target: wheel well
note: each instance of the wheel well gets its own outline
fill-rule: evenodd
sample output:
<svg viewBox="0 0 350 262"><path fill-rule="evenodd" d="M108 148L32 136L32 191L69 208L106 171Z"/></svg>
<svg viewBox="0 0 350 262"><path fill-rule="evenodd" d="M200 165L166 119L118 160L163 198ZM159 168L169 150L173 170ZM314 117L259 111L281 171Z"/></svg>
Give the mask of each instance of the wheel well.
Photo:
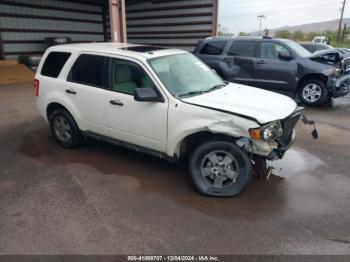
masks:
<svg viewBox="0 0 350 262"><path fill-rule="evenodd" d="M50 117L53 112L58 109L62 109L68 112L69 114L69 111L62 105L58 103L52 102L54 103L50 103L47 108L47 119L50 120Z"/></svg>
<svg viewBox="0 0 350 262"><path fill-rule="evenodd" d="M181 158L190 155L197 147L206 142L218 140L231 141L232 143L235 139L236 138L227 135L219 134L215 134L208 131L202 131L204 132L200 132L193 134L192 134L186 137L182 140L179 153Z"/></svg>
<svg viewBox="0 0 350 262"><path fill-rule="evenodd" d="M321 74L309 74L304 76L299 80L298 87L299 90L301 88L303 83L305 83L305 82L310 80L315 79L319 80L326 84L327 82L327 77L325 75Z"/></svg>

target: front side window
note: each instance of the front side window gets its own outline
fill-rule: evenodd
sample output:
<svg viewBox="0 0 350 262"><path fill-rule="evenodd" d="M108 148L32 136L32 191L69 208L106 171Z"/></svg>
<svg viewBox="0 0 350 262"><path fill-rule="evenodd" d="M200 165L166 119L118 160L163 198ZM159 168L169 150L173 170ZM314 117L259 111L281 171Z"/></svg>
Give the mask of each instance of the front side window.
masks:
<svg viewBox="0 0 350 262"><path fill-rule="evenodd" d="M133 62L112 58L111 65L111 90L122 93L126 94L133 95L136 88L142 88L149 87L154 88L153 82L148 75L140 66Z"/></svg>
<svg viewBox="0 0 350 262"><path fill-rule="evenodd" d="M311 45L302 45L302 47L303 47L307 50L312 53L315 51L315 47Z"/></svg>
<svg viewBox="0 0 350 262"><path fill-rule="evenodd" d="M73 82L87 85L97 87L105 88L106 86L105 75L105 71L106 57L102 56L86 54L81 54L78 58L72 67L69 78L69 81Z"/></svg>
<svg viewBox="0 0 350 262"><path fill-rule="evenodd" d="M228 53L228 54L233 56L237 56L254 57L255 55L255 49L256 43L252 41L235 41L232 45Z"/></svg>
<svg viewBox="0 0 350 262"><path fill-rule="evenodd" d="M274 43L266 42L262 42L260 46L260 58L269 59L279 59L279 54L282 53L291 53L286 48L281 45Z"/></svg>
<svg viewBox="0 0 350 262"><path fill-rule="evenodd" d="M69 57L70 57L71 53L65 52L53 52L49 53L44 63L41 71L41 75L56 78L58 77L62 69Z"/></svg>
<svg viewBox="0 0 350 262"><path fill-rule="evenodd" d="M304 48L299 44L293 41L286 39L281 39L279 40L285 43L293 52L302 57L308 57L312 54L309 51Z"/></svg>
<svg viewBox="0 0 350 262"><path fill-rule="evenodd" d="M210 42L204 45L204 47L200 50L200 54L213 55L220 55L225 47L227 42L225 41L212 41L214 42Z"/></svg>
<svg viewBox="0 0 350 262"><path fill-rule="evenodd" d="M171 94L177 97L183 97L201 94L202 93L209 92L226 84L223 80L206 65L192 54L186 53L171 55L152 59L148 61L154 71Z"/></svg>

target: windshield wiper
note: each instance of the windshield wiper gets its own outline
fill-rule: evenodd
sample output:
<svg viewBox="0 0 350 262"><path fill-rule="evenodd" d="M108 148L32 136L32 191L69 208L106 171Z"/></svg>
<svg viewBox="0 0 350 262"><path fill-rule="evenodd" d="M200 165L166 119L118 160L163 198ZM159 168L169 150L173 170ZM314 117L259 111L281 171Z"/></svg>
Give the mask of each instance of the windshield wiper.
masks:
<svg viewBox="0 0 350 262"><path fill-rule="evenodd" d="M178 95L178 97L182 97L186 96L197 95L207 93L213 91L217 89L219 89L227 85L228 83L229 82L225 82L225 84L221 84L215 85L212 87L206 90L194 91L193 91L186 93Z"/></svg>
<svg viewBox="0 0 350 262"><path fill-rule="evenodd" d="M221 88L227 85L229 83L224 83L226 84L221 84L215 85L204 92L210 92Z"/></svg>
<svg viewBox="0 0 350 262"><path fill-rule="evenodd" d="M178 95L178 97L181 97L194 95L207 93L207 91L192 91L190 92Z"/></svg>

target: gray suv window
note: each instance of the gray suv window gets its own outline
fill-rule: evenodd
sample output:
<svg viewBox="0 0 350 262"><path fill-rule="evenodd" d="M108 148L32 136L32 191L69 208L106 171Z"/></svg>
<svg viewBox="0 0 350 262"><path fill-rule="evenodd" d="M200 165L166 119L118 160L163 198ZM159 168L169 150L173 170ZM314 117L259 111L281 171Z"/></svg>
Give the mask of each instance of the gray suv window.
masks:
<svg viewBox="0 0 350 262"><path fill-rule="evenodd" d="M210 42L204 45L204 47L200 50L200 54L213 55L220 55L225 47L227 42L225 41L212 41L214 42Z"/></svg>
<svg viewBox="0 0 350 262"><path fill-rule="evenodd" d="M228 55L237 56L255 57L255 49L256 43L252 41L234 41L228 53Z"/></svg>
<svg viewBox="0 0 350 262"><path fill-rule="evenodd" d="M262 42L260 46L260 58L271 59L279 59L279 53L284 52L289 53L288 49L287 49L281 45L274 43L266 42Z"/></svg>

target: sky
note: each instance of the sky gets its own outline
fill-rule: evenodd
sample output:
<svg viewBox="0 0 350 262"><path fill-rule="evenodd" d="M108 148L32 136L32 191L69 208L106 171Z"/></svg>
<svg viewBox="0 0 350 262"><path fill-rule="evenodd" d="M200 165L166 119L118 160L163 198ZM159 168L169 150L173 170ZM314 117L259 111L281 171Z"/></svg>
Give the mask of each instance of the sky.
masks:
<svg viewBox="0 0 350 262"><path fill-rule="evenodd" d="M259 22L257 18L258 15L264 15L267 17L263 21L262 28L268 28L272 29L290 25L288 26L317 22L321 22L329 20L339 19L343 0L219 0L219 23L221 28L225 28L236 35L241 31L248 32L259 31ZM348 0L343 17L350 17L350 1Z"/></svg>

